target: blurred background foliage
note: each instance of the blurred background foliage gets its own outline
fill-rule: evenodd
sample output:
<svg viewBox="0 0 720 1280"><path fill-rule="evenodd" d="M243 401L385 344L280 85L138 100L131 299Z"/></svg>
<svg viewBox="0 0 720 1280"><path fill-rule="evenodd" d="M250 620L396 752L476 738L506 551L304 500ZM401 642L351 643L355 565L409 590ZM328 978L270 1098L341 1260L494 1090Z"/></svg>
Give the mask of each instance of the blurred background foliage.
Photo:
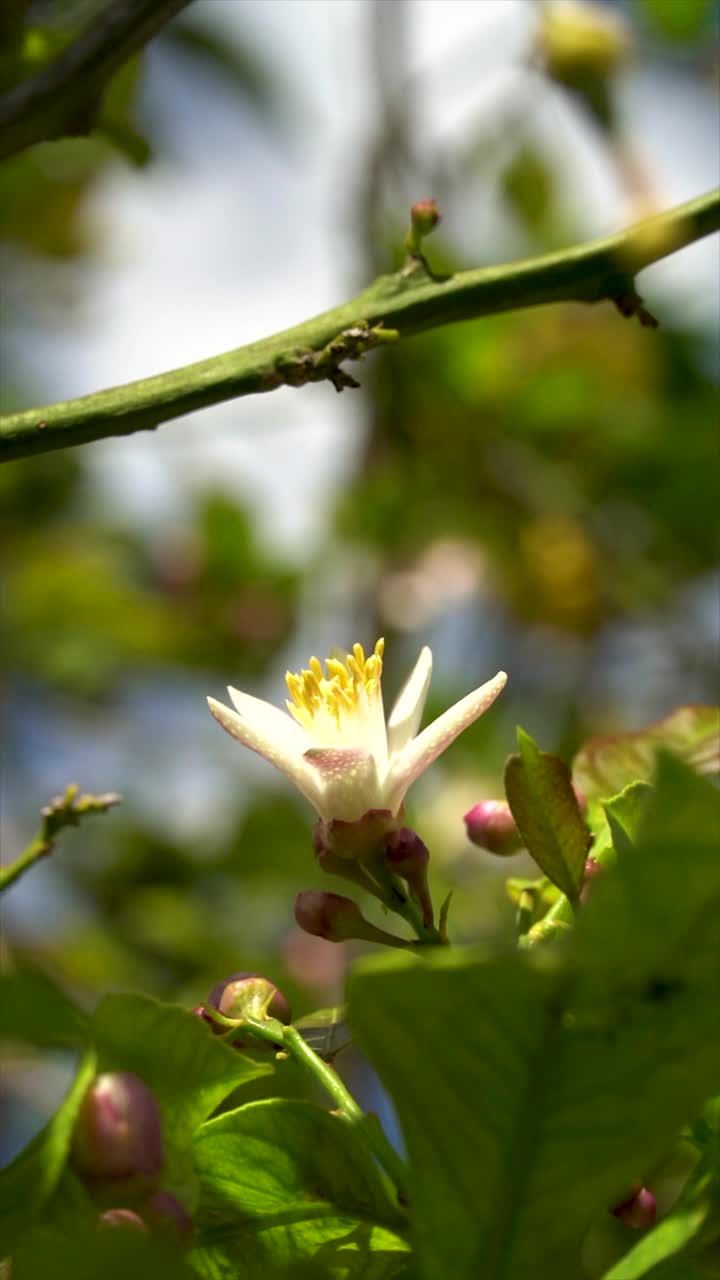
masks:
<svg viewBox="0 0 720 1280"><path fill-rule="evenodd" d="M624 320L609 306L545 308L466 323L404 343L365 363L362 394L332 402L345 460L314 545L283 546L220 465L207 480L176 470L174 515L157 516L150 487L141 518L106 500L115 457L91 447L6 465L0 472L0 542L5 719L3 858L10 861L32 835L38 807L73 779L87 789L123 791L125 805L65 836L59 851L13 890L4 909L3 942L7 963L33 960L91 1004L104 989L132 987L193 1005L225 974L242 968L267 972L286 991L297 1014L339 1000L347 957L343 949L296 932L291 899L302 887L329 887L312 864L309 812L281 781L221 735L205 713L204 698L229 682L279 702L284 668L304 665L313 646L387 640L386 690L393 695L422 643L433 645L437 674L428 715L503 667L511 674L507 694L419 786L409 814L431 846L437 895L455 886L453 933L460 940L508 926L503 875L528 873L522 856L506 867L465 843L462 815L476 800L501 792L501 769L518 719L548 748L570 756L588 734L638 726L682 703L715 698L718 506L717 335L670 299L655 333ZM37 146L0 166L0 231L12 280L4 310L4 408L44 402L53 394L35 332L82 314L91 266L108 249L92 206L107 177L142 166L142 180L183 163L152 80L173 67L189 107L222 84L222 110L261 135L280 163L303 163L289 141L304 118L313 65L226 15L232 6L257 19L262 3L227 6L200 0L114 78L93 136ZM367 44L367 130L346 161L344 231L350 268L334 300L399 259L411 200L433 193L447 216L427 248L433 267L448 270L555 248L589 235L573 197L573 156L560 171L551 150L522 125L528 95L430 145L417 132L422 82L401 93L404 49L418 6L349 0ZM633 152L616 94L628 66L653 69L660 91L675 92L677 75L703 80L717 112L717 8L704 0L635 0L626 4L567 9L559 37L557 10L526 4L533 34L515 68L533 81L548 77L617 184L620 223L661 205L649 160ZM50 57L102 4L39 1L10 7L0 74L6 87ZM33 1111L47 1083L26 1070L11 1082ZM474 213L481 188L499 200L498 234ZM302 492L303 438L298 435L283 455ZM142 434L119 445L149 459L156 439ZM240 434L254 407L244 401L234 415ZM303 253L302 237L292 233L283 253ZM271 412L280 422L286 402L279 393ZM249 172L243 199L259 198ZM296 395L335 396L324 387Z"/></svg>

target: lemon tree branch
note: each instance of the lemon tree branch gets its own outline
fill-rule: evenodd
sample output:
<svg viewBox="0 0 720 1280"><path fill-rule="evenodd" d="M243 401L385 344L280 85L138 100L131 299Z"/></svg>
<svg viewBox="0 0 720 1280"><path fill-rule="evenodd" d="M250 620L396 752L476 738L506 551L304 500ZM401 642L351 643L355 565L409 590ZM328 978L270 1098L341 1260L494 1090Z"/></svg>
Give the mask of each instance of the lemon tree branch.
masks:
<svg viewBox="0 0 720 1280"><path fill-rule="evenodd" d="M440 326L500 312L552 303L614 301L624 316L637 316L641 323L653 325L655 320L643 307L634 285L634 275L655 262L720 229L720 190L707 194L612 235L551 254L499 266L466 271L441 279L433 275L422 256L410 256L400 272L380 277L352 300L280 333L229 352L158 375L46 407L18 412L0 418L0 461L149 429L207 406L244 396L329 379L338 390L358 384L341 367L345 360L356 359L375 346L397 338L406 338Z"/></svg>

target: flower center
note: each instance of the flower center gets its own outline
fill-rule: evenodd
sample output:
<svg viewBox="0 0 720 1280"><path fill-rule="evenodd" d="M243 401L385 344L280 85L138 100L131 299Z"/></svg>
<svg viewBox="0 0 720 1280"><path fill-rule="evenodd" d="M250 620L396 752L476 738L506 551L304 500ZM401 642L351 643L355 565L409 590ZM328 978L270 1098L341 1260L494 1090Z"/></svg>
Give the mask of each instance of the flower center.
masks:
<svg viewBox="0 0 720 1280"><path fill-rule="evenodd" d="M343 722L356 717L380 692L384 639L379 639L372 654L366 658L361 644L355 644L351 653L344 658L328 657L324 667L316 657L310 658L310 667L296 674L288 672L285 680L292 699L285 703L293 717L309 732L328 715L339 730Z"/></svg>

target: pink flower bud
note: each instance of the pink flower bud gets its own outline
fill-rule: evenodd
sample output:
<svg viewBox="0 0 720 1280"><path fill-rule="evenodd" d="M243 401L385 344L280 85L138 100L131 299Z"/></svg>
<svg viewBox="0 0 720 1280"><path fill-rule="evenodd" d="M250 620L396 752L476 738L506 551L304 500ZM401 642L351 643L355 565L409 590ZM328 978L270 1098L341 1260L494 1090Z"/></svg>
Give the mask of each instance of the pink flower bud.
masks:
<svg viewBox="0 0 720 1280"><path fill-rule="evenodd" d="M400 828L389 836L386 847L387 862L393 872L405 880L412 896L420 904L423 914L423 924L429 928L433 923L433 911L428 882L427 869L429 861L429 851L419 836L409 828Z"/></svg>
<svg viewBox="0 0 720 1280"><path fill-rule="evenodd" d="M207 1005L217 1010L228 1018L240 1021L248 1016L261 1021L269 1017L289 1025L291 1019L291 1010L286 997L271 981L261 975L240 971L215 984L208 998ZM222 1034L224 1029L219 1024L213 1023L214 1029Z"/></svg>
<svg viewBox="0 0 720 1280"><path fill-rule="evenodd" d="M98 1217L97 1224L100 1229L113 1228L122 1228L147 1233L147 1225L137 1213L126 1208L104 1210Z"/></svg>
<svg viewBox="0 0 720 1280"><path fill-rule="evenodd" d="M164 1152L161 1113L153 1093L139 1077L126 1071L100 1074L85 1094L76 1119L71 1148L73 1165L81 1173L90 1178L143 1176L154 1177L163 1168Z"/></svg>
<svg viewBox="0 0 720 1280"><path fill-rule="evenodd" d="M647 1229L655 1224L656 1216L656 1198L650 1190L637 1183L630 1196L611 1209L611 1213L627 1226L634 1229Z"/></svg>
<svg viewBox="0 0 720 1280"><path fill-rule="evenodd" d="M405 243L410 254L417 256L421 254L422 241L425 236L429 235L439 222L441 217L436 201L432 199L425 199L415 203L411 209L411 224Z"/></svg>
<svg viewBox="0 0 720 1280"><path fill-rule="evenodd" d="M406 946L405 941L375 927L365 919L356 904L346 897L325 891L307 890L297 895L294 910L296 922L306 933L335 942L357 939L379 942L393 946Z"/></svg>
<svg viewBox="0 0 720 1280"><path fill-rule="evenodd" d="M189 1242L193 1233L193 1223L185 1207L175 1195L165 1190L158 1190L146 1199L140 1207L150 1229L161 1234L163 1231L185 1243Z"/></svg>
<svg viewBox="0 0 720 1280"><path fill-rule="evenodd" d="M498 800L485 800L475 805L464 816L468 837L472 843L498 856L510 856L518 852L523 846L523 841L515 823L510 807L506 802Z"/></svg>

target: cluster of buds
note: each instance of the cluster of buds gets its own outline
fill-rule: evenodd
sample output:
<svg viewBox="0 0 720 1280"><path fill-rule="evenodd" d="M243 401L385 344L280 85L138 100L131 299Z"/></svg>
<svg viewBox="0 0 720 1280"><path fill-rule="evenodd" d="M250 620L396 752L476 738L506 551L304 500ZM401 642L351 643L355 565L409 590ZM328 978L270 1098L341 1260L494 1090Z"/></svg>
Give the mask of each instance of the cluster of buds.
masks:
<svg viewBox="0 0 720 1280"><path fill-rule="evenodd" d="M387 908L407 917L406 907L410 900L417 905L423 930L434 929L434 914L428 880L429 851L418 834L408 827L399 826L388 811L373 810L358 822L318 821L313 833L313 841L318 865L327 873L350 881L375 897ZM297 895L294 910L296 922L306 933L335 942L362 940L398 947L408 946L406 940L377 927L365 918L355 902L339 894L318 890L306 890Z"/></svg>
<svg viewBox="0 0 720 1280"><path fill-rule="evenodd" d="M189 1244L193 1233L192 1220L180 1200L173 1194L165 1190L159 1190L149 1195L137 1205L136 1209L122 1208L114 1208L103 1210L98 1216L98 1226L103 1229L122 1228L141 1233L168 1237L182 1244Z"/></svg>
<svg viewBox="0 0 720 1280"><path fill-rule="evenodd" d="M71 1163L96 1200L105 1203L119 1197L129 1204L102 1210L97 1221L101 1227L124 1227L145 1232L173 1234L179 1241L188 1241L192 1232L192 1222L184 1206L171 1192L156 1187L165 1164L162 1116L154 1092L137 1076L128 1072L111 1072L98 1075L88 1089L78 1110L71 1142Z"/></svg>

